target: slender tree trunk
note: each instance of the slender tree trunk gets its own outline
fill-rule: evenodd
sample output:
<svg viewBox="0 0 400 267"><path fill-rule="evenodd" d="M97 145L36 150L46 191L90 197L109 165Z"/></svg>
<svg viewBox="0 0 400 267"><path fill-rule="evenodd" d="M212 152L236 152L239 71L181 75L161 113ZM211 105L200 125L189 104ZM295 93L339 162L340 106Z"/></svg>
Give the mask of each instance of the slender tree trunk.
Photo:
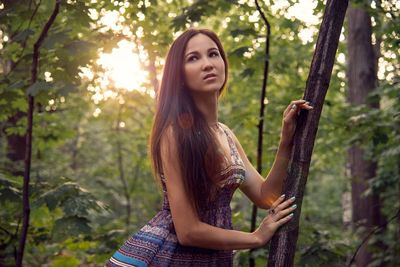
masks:
<svg viewBox="0 0 400 267"><path fill-rule="evenodd" d="M371 19L368 13L364 9L350 7L348 13L348 23L349 27L348 36L348 67L347 72L349 88L348 100L351 105L365 105L371 108L379 109L379 99L367 99L368 94L377 87L377 54L372 44L371 38L372 32ZM369 188L369 180L376 175L377 166L376 162L367 159L364 150L356 145L352 145L348 152L350 168L352 191L352 221L355 227L359 229L360 240L375 227L385 224L384 216L382 216L379 196L376 192L372 192L369 196L364 196L365 191ZM356 256L355 261L357 266L367 266L372 260L372 255L368 250L368 241L360 249Z"/></svg>
<svg viewBox="0 0 400 267"><path fill-rule="evenodd" d="M13 176L24 176L23 165L23 161L25 157L25 143L26 135L10 134L12 135L7 135L7 158L13 163L8 166L5 166L6 170L10 172ZM11 127L15 126L21 118L26 116L26 113L19 111L14 115L7 120L7 127Z"/></svg>
<svg viewBox="0 0 400 267"><path fill-rule="evenodd" d="M299 229L299 221L303 196L308 174L313 148L324 100L329 84L336 52L343 23L348 4L348 0L328 0L321 25L308 79L306 85L305 93L303 98L308 101L315 107L310 111L301 110L296 130L293 141L293 147L287 175L284 185L284 191L287 196L296 196L296 202L298 206L293 218L290 222L282 226L273 237L271 242L268 266L293 266L295 252Z"/></svg>
<svg viewBox="0 0 400 267"><path fill-rule="evenodd" d="M266 106L265 102L267 90L268 75L269 71L270 45L271 27L257 0L256 1L256 7L262 18L266 27L267 27L266 41L264 65L263 80L260 97L260 108L259 113L258 132L257 155L257 171L262 174L262 168L263 142L265 107ZM256 227L257 212L257 206L253 204L252 210L251 223L251 232L255 231ZM255 265L254 253L254 248L249 251L249 267L254 267Z"/></svg>
<svg viewBox="0 0 400 267"><path fill-rule="evenodd" d="M80 122L78 122L74 129L76 132L76 136L73 140L71 146L71 159L70 168L75 171L79 170L78 169L79 164L78 163L78 156L79 150L78 146L80 141L81 136L80 129Z"/></svg>
<svg viewBox="0 0 400 267"><path fill-rule="evenodd" d="M23 262L23 257L26 240L28 232L30 212L29 194L30 172L31 162L32 140L33 115L34 107L34 97L28 94L28 116L26 133L25 152L25 167L24 171L23 192L23 213L22 226L16 260L16 266L21 267ZM37 79L38 66L40 54L39 53L40 47L45 39L50 28L54 22L58 14L60 5L60 0L56 0L55 6L53 11L47 22L44 27L38 39L34 45L32 61L31 78L31 86L35 83Z"/></svg>
<svg viewBox="0 0 400 267"><path fill-rule="evenodd" d="M126 181L124 168L123 163L122 147L121 138L121 133L120 128L122 108L122 104L119 104L117 119L116 131L117 133L117 164L118 166L119 178L123 186L124 193L126 202L126 231L130 231L129 230L131 215L131 203L128 182Z"/></svg>
<svg viewBox="0 0 400 267"><path fill-rule="evenodd" d="M23 161L25 157L25 145L26 135L11 134L6 136L7 142L7 150L6 155L8 159L13 163L11 164L7 164L4 166L5 170L6 170L14 176L24 176L23 165ZM18 63L11 60L6 60L0 59L1 66L0 73L3 73L7 77L16 67ZM26 112L18 111L14 115L7 119L6 127L15 127L20 119L26 117ZM25 49L27 39L20 45ZM16 35L16 32L11 34Z"/></svg>

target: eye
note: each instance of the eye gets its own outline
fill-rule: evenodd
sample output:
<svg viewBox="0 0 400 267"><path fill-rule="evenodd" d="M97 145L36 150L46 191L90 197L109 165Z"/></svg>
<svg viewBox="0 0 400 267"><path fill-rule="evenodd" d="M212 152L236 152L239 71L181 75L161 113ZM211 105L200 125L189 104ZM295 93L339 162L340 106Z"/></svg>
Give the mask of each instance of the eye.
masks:
<svg viewBox="0 0 400 267"><path fill-rule="evenodd" d="M189 62L194 61L198 59L198 57L194 55L193 55L189 57L188 57L187 61Z"/></svg>
<svg viewBox="0 0 400 267"><path fill-rule="evenodd" d="M210 52L209 56L212 57L218 57L219 56L219 52L217 51L214 51Z"/></svg>

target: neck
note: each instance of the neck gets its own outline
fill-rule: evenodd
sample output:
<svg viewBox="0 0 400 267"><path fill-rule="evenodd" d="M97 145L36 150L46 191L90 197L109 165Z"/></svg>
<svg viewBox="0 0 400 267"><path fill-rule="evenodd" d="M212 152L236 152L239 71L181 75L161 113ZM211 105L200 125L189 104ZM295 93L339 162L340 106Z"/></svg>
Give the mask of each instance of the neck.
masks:
<svg viewBox="0 0 400 267"><path fill-rule="evenodd" d="M196 105L196 106L203 115L205 118L207 122L210 127L216 127L218 123L218 92L208 94L206 93L192 93L192 97Z"/></svg>

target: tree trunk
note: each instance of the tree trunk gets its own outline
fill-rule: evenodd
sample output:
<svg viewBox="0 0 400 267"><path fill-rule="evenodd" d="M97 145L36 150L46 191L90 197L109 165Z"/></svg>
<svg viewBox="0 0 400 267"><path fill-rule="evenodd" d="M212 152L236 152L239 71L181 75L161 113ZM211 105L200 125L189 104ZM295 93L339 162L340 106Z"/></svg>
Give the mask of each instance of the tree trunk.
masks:
<svg viewBox="0 0 400 267"><path fill-rule="evenodd" d="M120 180L122 184L125 197L126 205L126 232L129 233L130 228L131 210L132 210L128 183L125 177L125 173L123 161L123 146L121 141L122 135L121 137L120 123L122 122L121 118L122 114L122 104L119 104L118 114L117 115L116 136L117 161L118 171L119 175L118 175Z"/></svg>
<svg viewBox="0 0 400 267"><path fill-rule="evenodd" d="M263 81L261 89L260 100L259 121L257 126L258 128L257 156L257 170L261 175L262 171L263 140L264 134L265 108L266 104L265 102L267 91L268 76L269 70L270 49L271 29L270 24L264 13L261 8L257 0L255 2L257 10L260 14L267 29L266 40L265 54L263 76ZM251 226L250 230L251 232L255 231L256 227L257 211L258 213L257 207L254 203L252 209L251 222ZM254 253L255 249L249 249L249 267L255 267L255 262Z"/></svg>
<svg viewBox="0 0 400 267"><path fill-rule="evenodd" d="M26 136L25 149L23 190L22 194L23 200L23 211L22 225L18 248L16 259L16 267L22 267L23 263L23 258L26 240L27 238L29 225L30 211L29 189L30 179L31 160L32 142L33 117L34 107L34 97L28 93L28 102L27 123ZM47 22L44 27L38 39L34 45L32 60L31 77L31 86L37 81L38 66L40 54L40 48L50 28L54 22L59 12L60 0L56 0L55 6L53 11Z"/></svg>
<svg viewBox="0 0 400 267"><path fill-rule="evenodd" d="M7 136L7 150L6 154L8 159L13 164L8 164L4 166L6 170L14 176L24 176L23 165L23 161L25 157L25 142L26 136L24 135L11 134ZM19 111L7 120L7 127L15 127L20 119L27 114L23 112Z"/></svg>
<svg viewBox="0 0 400 267"><path fill-rule="evenodd" d="M288 169L288 174L284 183L284 193L289 197L296 196L296 202L298 206L293 218L290 222L282 226L273 237L271 242L268 266L293 266L294 257L299 229L299 221L303 196L308 174L311 158L313 148L323 104L329 84L336 52L343 23L348 4L348 0L328 0L326 6L311 66L310 73L306 85L305 93L303 98L311 103L314 109L310 111L301 110L296 130L294 137L292 153Z"/></svg>
<svg viewBox="0 0 400 267"><path fill-rule="evenodd" d="M348 13L348 23L349 27L348 36L348 65L347 72L349 88L348 99L349 103L353 105L365 105L371 108L379 108L379 103L377 99L367 100L368 94L377 86L377 59L371 39L372 29L370 16L365 10L357 8L350 7ZM348 152L349 159L352 191L352 221L355 228L360 228L360 240L376 226L384 225L384 219L381 213L379 195L374 192L367 196L363 195L369 187L369 180L376 175L377 163L366 159L365 151L357 145L352 145ZM368 241L360 249L356 256L355 261L357 266L367 266L372 260L372 255L368 250Z"/></svg>

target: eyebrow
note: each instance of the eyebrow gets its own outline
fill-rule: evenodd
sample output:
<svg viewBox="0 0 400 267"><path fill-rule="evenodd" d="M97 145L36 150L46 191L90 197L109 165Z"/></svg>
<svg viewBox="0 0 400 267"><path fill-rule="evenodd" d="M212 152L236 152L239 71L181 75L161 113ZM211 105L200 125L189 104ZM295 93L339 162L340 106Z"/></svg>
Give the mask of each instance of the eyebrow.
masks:
<svg viewBox="0 0 400 267"><path fill-rule="evenodd" d="M195 51L191 51L184 56L186 57L192 54L199 54L199 53L196 49ZM209 52L213 50L219 51L219 49L215 47L211 48L210 48L206 51Z"/></svg>

